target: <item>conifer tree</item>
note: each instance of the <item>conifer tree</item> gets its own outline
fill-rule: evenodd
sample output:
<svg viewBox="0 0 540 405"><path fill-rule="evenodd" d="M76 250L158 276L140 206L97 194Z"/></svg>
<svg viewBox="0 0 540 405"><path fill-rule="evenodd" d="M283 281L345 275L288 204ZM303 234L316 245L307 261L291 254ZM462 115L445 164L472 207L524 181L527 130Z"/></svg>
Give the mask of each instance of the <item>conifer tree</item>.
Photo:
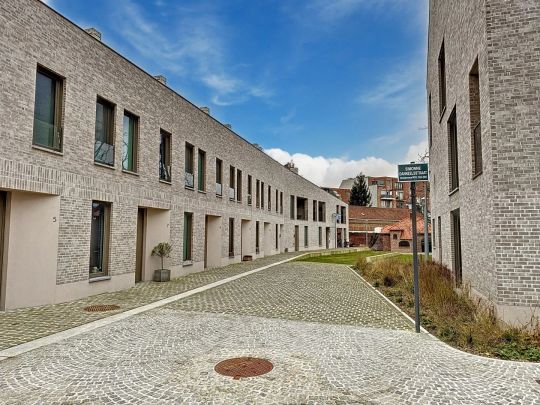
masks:
<svg viewBox="0 0 540 405"><path fill-rule="evenodd" d="M350 205L365 206L371 206L371 195L366 182L366 177L361 173L356 176L356 177L353 185L351 191L349 202Z"/></svg>

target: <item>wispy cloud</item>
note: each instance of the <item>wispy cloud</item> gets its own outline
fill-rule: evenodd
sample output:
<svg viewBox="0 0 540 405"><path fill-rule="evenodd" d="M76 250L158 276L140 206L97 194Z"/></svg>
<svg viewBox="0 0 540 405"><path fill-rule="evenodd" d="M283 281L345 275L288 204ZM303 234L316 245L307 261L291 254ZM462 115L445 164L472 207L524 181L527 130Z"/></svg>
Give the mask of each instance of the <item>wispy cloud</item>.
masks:
<svg viewBox="0 0 540 405"><path fill-rule="evenodd" d="M209 10L201 5L201 9L190 9L180 6L174 6L168 16L174 15L174 24L157 24L146 17L143 9L130 0L122 0L116 3L123 10L115 18L114 25L121 36L142 56L159 64L165 70L184 77L199 78L200 83L207 87L211 93L211 99L215 104L224 106L246 102L251 98L268 99L274 93L264 85L259 83L253 84L230 69L227 38L229 30L221 23L218 13L214 10ZM163 4L160 0L156 0L159 5ZM172 31L171 26L175 27Z"/></svg>
<svg viewBox="0 0 540 405"><path fill-rule="evenodd" d="M377 83L374 87L360 94L357 100L361 103L366 104L383 104L387 107L400 108L411 102L411 97L418 100L418 96L424 92L423 80L425 76L423 64L416 62L407 64L396 63L397 68L386 75L381 82Z"/></svg>
<svg viewBox="0 0 540 405"><path fill-rule="evenodd" d="M296 115L296 108L292 108L288 113L280 117L280 120L281 124L287 124L291 122L294 118Z"/></svg>

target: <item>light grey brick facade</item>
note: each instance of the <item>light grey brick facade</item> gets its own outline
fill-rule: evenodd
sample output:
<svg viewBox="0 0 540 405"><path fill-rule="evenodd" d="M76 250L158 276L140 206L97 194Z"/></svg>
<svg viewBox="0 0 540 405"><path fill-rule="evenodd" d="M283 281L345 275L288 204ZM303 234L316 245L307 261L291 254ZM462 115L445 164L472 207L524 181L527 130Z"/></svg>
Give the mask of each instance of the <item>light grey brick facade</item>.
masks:
<svg viewBox="0 0 540 405"><path fill-rule="evenodd" d="M0 140L0 189L8 192L7 226L3 257L0 308L6 308L49 303L127 287L135 283L137 219L138 208L147 208L148 232L173 244L173 253L167 264L175 276L204 269L206 253L205 218L211 216L220 217L221 243L209 248L220 250L221 264L238 261L247 253L256 257L294 249L294 226L299 226L299 250L319 249L318 228L322 226L325 242L328 231L329 248L335 246L336 227L347 236L348 220L335 225L332 215L337 205L346 206L343 202L283 166L104 44L37 0L5 0L0 5ZM36 73L38 64L64 78L63 125L63 148L60 154L32 146ZM111 203L108 280L89 284L89 264L91 205L93 199ZM94 163L96 100L98 96L115 104L114 138L116 154L113 168ZM137 174L123 172L120 156L123 126L122 116L125 109L139 117ZM195 146L195 162L199 148L206 152L205 192L184 188L184 158L186 141ZM159 181L159 160L160 128L172 134L172 184ZM20 195L31 196L30 204L39 211L43 199L50 198L46 220L40 230L28 223L16 202ZM13 290L15 265L31 286L34 273L53 275L54 285L33 286L28 291L35 299L28 299ZM184 211L193 213L193 259L191 264L182 261ZM41 246L40 233L56 248L42 265L29 265L39 263L31 245L26 247L27 257L20 254L29 235L36 238L34 244ZM227 195L230 165L242 170L242 201L230 201ZM308 220L290 219L290 195L308 198ZM223 160L223 198L217 197L215 191L215 158ZM311 208L313 199L327 204L325 221L313 221ZM265 183L265 209L255 207L255 186L257 179ZM234 257L229 258L228 231L230 217L235 218ZM247 175L253 176L253 205L247 205ZM261 253L255 254L255 222L260 221ZM283 213L276 211L275 190L283 193ZM145 260L148 265L157 266L158 261L145 250ZM249 234L242 243L242 221L251 221L245 229ZM304 228L309 226L309 245L304 247ZM272 209L268 210L268 184L272 189ZM279 231L277 250L275 246L276 223ZM195 184L197 185L197 167L195 163Z"/></svg>
<svg viewBox="0 0 540 405"><path fill-rule="evenodd" d="M527 322L540 305L540 4L537 0L430 0L430 17L427 83L428 99L431 94L431 140L430 149L432 200L432 216L435 220L434 239L434 257L456 270L451 212L458 209L461 224L462 273L464 282L469 283L475 292L490 299L496 306L501 317L509 321ZM474 91L469 89L469 75L478 57L478 64L482 162L482 174L475 175L473 154L474 100ZM459 189L451 191L449 186L450 152L448 121L454 106L456 111ZM439 55L444 41L446 81L446 109L440 112ZM439 217L441 222L440 236L438 227Z"/></svg>

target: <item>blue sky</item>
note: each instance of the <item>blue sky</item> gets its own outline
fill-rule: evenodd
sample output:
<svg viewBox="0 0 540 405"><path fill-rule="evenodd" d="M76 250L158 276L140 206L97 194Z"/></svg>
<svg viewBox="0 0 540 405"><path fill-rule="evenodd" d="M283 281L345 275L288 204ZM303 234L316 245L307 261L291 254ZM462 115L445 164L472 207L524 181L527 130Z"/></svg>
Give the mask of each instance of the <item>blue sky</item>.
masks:
<svg viewBox="0 0 540 405"><path fill-rule="evenodd" d="M250 141L261 145L273 157L283 162L291 159L299 166L301 174L320 185L337 186L341 178L355 176L359 170L372 175L395 174L395 165L415 158L426 146L425 62L427 22L427 0L181 0L48 0L49 5L82 27L95 27L102 32L103 41L150 73L166 75L170 86L197 105L210 107L212 115L224 123L231 123L235 131Z"/></svg>

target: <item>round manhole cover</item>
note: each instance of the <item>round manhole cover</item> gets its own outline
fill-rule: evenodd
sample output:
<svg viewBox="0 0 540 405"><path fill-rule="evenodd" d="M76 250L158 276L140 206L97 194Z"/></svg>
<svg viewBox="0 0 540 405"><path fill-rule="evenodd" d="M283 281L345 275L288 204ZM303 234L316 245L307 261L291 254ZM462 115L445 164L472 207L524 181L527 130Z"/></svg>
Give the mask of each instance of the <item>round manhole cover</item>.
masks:
<svg viewBox="0 0 540 405"><path fill-rule="evenodd" d="M88 306L84 308L84 311L91 312L100 312L111 311L120 309L120 306L112 304L100 304L98 305L94 305Z"/></svg>
<svg viewBox="0 0 540 405"><path fill-rule="evenodd" d="M234 358L222 361L215 366L215 371L220 374L238 379L248 377L259 376L270 372L273 368L273 364L269 361L264 359L249 357L241 357L239 358Z"/></svg>

